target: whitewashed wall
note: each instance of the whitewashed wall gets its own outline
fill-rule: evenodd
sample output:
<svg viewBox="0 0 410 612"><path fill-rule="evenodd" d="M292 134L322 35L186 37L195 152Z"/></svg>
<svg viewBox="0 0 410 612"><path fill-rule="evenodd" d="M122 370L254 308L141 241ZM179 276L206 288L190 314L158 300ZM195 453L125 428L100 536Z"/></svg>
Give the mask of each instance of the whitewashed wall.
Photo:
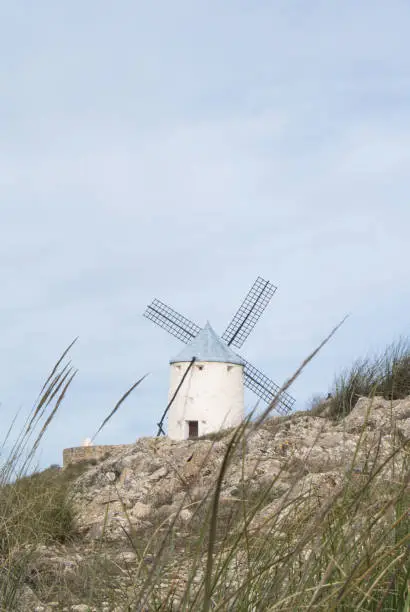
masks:
<svg viewBox="0 0 410 612"><path fill-rule="evenodd" d="M199 436L216 431L220 429L239 425L244 417L244 403L243 366L217 362L197 362L193 365L168 413L168 436L173 439L188 439L188 428L187 421L198 421ZM189 363L181 362L171 364L170 371L170 383L169 398L170 400L188 367Z"/></svg>

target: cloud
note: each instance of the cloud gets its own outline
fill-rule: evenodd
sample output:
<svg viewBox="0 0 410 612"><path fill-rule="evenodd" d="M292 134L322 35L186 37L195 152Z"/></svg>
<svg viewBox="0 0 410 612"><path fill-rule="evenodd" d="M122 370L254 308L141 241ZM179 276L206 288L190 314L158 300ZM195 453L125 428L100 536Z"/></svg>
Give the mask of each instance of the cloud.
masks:
<svg viewBox="0 0 410 612"><path fill-rule="evenodd" d="M76 335L80 337L72 356L80 372L44 447L42 462L58 462L62 448L90 436L124 391L145 372L152 372L101 435L101 442L122 442L152 432L168 397L168 358L178 350L178 342L140 316L154 296L201 324L208 320L222 333L255 277L260 274L280 286L273 302L244 347L243 355L280 384L348 311L352 316L292 389L301 408L312 393L327 389L335 372L359 355L407 331L408 321L408 168L410 160L406 16L410 10L406 3L346 2L340 8L326 3L195 3L179 2L136 8L134 3L96 3L60 5L45 2L39 10L17 2L3 11L0 49L8 60L0 90L0 156L2 324L0 399L9 417L20 403L30 406L54 360Z"/></svg>

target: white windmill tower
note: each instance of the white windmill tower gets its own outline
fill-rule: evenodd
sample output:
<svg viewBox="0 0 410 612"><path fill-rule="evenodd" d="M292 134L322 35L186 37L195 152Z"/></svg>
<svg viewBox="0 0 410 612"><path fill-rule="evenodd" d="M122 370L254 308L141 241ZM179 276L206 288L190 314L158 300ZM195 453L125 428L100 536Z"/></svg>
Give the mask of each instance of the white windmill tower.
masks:
<svg viewBox="0 0 410 612"><path fill-rule="evenodd" d="M276 289L270 282L258 277L229 325L220 338L208 322L203 329L158 300L154 300L147 308L144 315L187 344L180 354L170 361L171 371L169 397L169 403L158 425L158 435L164 434L163 423L165 417L168 413L168 436L174 439L182 439L193 438L240 424L244 417L244 385L248 387L267 403L271 402L280 390L279 386L248 362L233 351L230 347L240 348L252 330L268 304ZM282 415L290 412L295 400L287 393L283 391L275 408Z"/></svg>
<svg viewBox="0 0 410 612"><path fill-rule="evenodd" d="M244 417L244 397L243 374L244 363L214 331L209 322L198 334L176 357L170 361L171 367L169 398L170 402L179 387L189 364L193 364L173 402L168 419L168 434L171 439L183 439L195 437L225 428L239 425Z"/></svg>

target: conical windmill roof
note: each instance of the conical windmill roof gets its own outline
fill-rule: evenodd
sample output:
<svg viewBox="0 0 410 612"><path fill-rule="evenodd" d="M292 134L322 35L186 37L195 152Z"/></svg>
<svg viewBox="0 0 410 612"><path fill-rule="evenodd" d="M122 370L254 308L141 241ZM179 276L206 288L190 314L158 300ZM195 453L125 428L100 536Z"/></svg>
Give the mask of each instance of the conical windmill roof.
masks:
<svg viewBox="0 0 410 612"><path fill-rule="evenodd" d="M197 361L210 362L217 362L233 364L244 365L243 360L231 350L228 346L215 332L208 321L205 326L190 343L185 346L184 348L175 358L171 359L170 363L189 362L195 357Z"/></svg>

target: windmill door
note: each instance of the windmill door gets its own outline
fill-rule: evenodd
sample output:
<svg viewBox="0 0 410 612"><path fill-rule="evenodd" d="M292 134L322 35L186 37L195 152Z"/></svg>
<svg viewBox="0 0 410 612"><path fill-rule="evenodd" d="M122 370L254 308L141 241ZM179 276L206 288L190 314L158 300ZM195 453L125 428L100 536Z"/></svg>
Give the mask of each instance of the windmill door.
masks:
<svg viewBox="0 0 410 612"><path fill-rule="evenodd" d="M196 438L198 437L198 421L188 421L188 433L189 439Z"/></svg>

